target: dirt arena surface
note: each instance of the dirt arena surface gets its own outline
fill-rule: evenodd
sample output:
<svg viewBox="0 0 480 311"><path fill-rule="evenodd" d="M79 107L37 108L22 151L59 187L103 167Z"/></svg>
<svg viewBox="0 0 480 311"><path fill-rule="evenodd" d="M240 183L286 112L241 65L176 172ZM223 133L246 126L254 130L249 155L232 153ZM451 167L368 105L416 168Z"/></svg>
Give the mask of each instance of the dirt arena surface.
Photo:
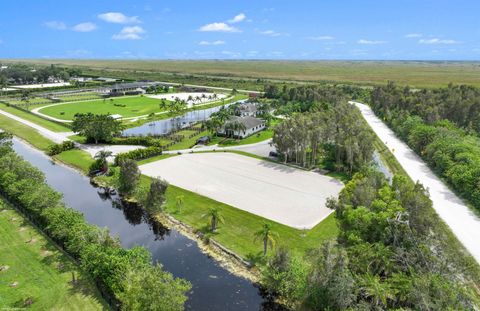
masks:
<svg viewBox="0 0 480 311"><path fill-rule="evenodd" d="M153 177L161 177L174 185L263 217L299 229L310 229L320 222L332 212L324 206L328 197L337 197L343 185L340 181L317 173L305 171L280 164L274 163L232 153L220 152L211 153L185 154L150 163L139 167L143 174Z"/></svg>

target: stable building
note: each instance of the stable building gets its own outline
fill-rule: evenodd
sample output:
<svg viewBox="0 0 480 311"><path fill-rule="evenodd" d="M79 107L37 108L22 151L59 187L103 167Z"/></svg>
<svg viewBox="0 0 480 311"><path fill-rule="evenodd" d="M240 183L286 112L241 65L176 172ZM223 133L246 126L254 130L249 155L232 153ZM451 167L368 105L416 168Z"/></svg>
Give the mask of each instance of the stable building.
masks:
<svg viewBox="0 0 480 311"><path fill-rule="evenodd" d="M257 118L249 116L242 117L236 116L232 116L217 132L217 134L224 136L238 138L245 138L251 135L261 131L265 129L266 125L264 120Z"/></svg>

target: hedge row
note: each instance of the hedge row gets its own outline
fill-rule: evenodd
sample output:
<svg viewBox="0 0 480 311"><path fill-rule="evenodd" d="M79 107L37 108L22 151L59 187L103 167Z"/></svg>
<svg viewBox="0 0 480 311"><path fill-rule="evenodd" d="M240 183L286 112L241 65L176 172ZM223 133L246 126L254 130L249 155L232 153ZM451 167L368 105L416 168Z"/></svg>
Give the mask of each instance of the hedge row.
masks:
<svg viewBox="0 0 480 311"><path fill-rule="evenodd" d="M129 152L116 154L115 161L114 160L115 165L119 165L121 161L126 159L139 160L161 155L163 151L163 148L159 147L148 147L146 148L133 150Z"/></svg>
<svg viewBox="0 0 480 311"><path fill-rule="evenodd" d="M47 152L47 154L51 156L59 154L64 151L70 150L75 148L75 143L72 141L65 141L60 144L55 144L50 146Z"/></svg>

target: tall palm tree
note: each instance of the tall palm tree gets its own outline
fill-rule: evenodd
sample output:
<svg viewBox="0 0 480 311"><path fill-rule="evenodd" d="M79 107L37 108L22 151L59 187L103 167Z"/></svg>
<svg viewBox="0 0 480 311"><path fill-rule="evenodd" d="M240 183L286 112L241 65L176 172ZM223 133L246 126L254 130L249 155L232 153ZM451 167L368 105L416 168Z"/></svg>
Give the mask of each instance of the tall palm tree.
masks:
<svg viewBox="0 0 480 311"><path fill-rule="evenodd" d="M109 172L108 171L108 160L107 162L108 157L112 156L112 151L102 150L95 154L94 158L99 160L102 165L102 171L105 173Z"/></svg>
<svg viewBox="0 0 480 311"><path fill-rule="evenodd" d="M204 217L208 217L210 220L210 230L211 232L215 232L219 223L224 223L224 219L217 208L211 208L208 213L204 215Z"/></svg>
<svg viewBox="0 0 480 311"><path fill-rule="evenodd" d="M271 224L267 223L264 223L262 229L254 233L254 241L262 240L263 244L263 255L265 256L267 253L268 246L270 246L270 249L271 248L275 247L277 234L271 231Z"/></svg>
<svg viewBox="0 0 480 311"><path fill-rule="evenodd" d="M176 205L179 211L181 210L184 204L184 196L182 195L178 195L176 198Z"/></svg>

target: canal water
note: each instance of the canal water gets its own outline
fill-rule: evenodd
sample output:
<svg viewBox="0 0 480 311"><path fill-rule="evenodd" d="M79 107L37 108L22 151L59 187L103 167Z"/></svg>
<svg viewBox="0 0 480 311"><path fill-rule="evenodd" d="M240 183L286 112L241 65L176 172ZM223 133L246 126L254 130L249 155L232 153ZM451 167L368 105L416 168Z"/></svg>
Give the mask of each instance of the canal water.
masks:
<svg viewBox="0 0 480 311"><path fill-rule="evenodd" d="M84 214L85 219L90 223L102 227L107 227L112 235L120 238L123 247L130 248L136 245L144 246L151 252L153 260L162 264L165 270L171 272L174 276L184 278L190 281L193 286L186 305L186 309L193 310L272 310L277 308L269 302L263 299L258 289L250 282L234 275L222 267L214 260L200 251L195 241L189 239L175 230L168 230L161 226L152 223L144 213L123 203L118 196L112 196L104 195L102 190L91 185L88 178L67 167L53 163L50 158L20 141L14 140L14 148L16 152L44 173L48 184L59 192L63 194L65 203L70 207Z"/></svg>
<svg viewBox="0 0 480 311"><path fill-rule="evenodd" d="M200 110L196 110L188 112L183 115L178 117L149 122L137 127L127 129L122 132L122 136L158 136L165 135L169 133L174 130L178 130L182 128L186 127L194 123L207 120L212 114L220 110L221 106ZM235 103L225 104L224 107L234 104ZM245 100L241 100L234 103L243 102Z"/></svg>

